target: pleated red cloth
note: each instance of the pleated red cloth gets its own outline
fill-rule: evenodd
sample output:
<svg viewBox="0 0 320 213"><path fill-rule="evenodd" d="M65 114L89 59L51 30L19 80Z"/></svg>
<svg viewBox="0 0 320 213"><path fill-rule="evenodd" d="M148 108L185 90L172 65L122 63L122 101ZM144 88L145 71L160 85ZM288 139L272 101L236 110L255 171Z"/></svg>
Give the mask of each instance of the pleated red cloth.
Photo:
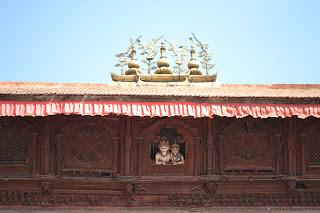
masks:
<svg viewBox="0 0 320 213"><path fill-rule="evenodd" d="M300 118L306 118L311 116L319 118L320 116L320 105L279 104L256 104L252 103L248 104L238 103L207 103L185 102L140 102L88 101L4 101L0 101L0 116L44 116L61 114L66 115L74 114L79 115L99 115L103 116L111 114L121 115L136 116L142 117L147 116L152 117L157 116L161 117L182 116L191 116L196 118L203 117L214 117L214 115L232 117L244 117L250 115L257 118L278 117L286 117L297 116Z"/></svg>

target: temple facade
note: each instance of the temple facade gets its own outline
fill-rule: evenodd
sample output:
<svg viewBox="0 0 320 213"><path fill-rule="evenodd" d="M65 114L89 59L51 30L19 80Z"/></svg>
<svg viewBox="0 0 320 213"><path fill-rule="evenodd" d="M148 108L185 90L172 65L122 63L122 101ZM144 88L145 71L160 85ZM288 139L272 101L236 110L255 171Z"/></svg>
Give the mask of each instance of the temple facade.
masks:
<svg viewBox="0 0 320 213"><path fill-rule="evenodd" d="M154 49L152 45L144 45L138 37L127 52L118 55L121 74L112 74L112 84L0 82L0 205L46 205L154 206L163 205L169 206L260 205L320 205L320 85L287 85L283 84L263 85L250 85L220 84L215 82L217 75L208 73L213 66L205 44L198 42L202 59L201 63L205 73L201 71L195 56L195 47L190 47L190 59L185 72L182 68L182 55L180 49L169 43L177 57L175 70L171 68L166 53L165 42L160 45L161 56L153 69ZM147 72L142 70L136 57L135 43L140 45L146 58ZM159 40L155 39L153 45Z"/></svg>
<svg viewBox="0 0 320 213"><path fill-rule="evenodd" d="M320 85L216 85L211 87L193 86L130 86L95 84L15 83L0 83L0 121L0 205L201 205L319 205L320 198Z"/></svg>

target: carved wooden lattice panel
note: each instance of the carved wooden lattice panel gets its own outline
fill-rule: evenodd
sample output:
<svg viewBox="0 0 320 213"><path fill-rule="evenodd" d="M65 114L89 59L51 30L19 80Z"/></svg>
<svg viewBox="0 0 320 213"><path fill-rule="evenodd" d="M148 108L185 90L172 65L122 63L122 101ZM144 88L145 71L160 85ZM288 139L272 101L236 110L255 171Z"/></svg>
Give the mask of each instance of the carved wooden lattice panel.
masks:
<svg viewBox="0 0 320 213"><path fill-rule="evenodd" d="M16 164L25 163L28 157L28 144L29 138L28 136L22 129L19 125L11 123L9 126L9 124L4 126L0 127L0 164Z"/></svg>
<svg viewBox="0 0 320 213"><path fill-rule="evenodd" d="M312 134L311 136L310 153L310 165L320 166L320 133L315 133L317 134Z"/></svg>
<svg viewBox="0 0 320 213"><path fill-rule="evenodd" d="M112 136L102 127L96 124L86 124L84 123L69 129L65 135L63 155L64 161L64 169L69 170L74 170L91 171L99 173L97 170L102 171L111 171L113 166L113 158L114 154Z"/></svg>

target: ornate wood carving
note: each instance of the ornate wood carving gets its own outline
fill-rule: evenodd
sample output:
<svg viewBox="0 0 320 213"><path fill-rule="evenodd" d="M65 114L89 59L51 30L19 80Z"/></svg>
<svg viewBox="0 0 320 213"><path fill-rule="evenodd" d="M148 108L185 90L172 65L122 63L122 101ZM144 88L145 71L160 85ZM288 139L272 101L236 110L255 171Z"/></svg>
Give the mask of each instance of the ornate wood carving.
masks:
<svg viewBox="0 0 320 213"><path fill-rule="evenodd" d="M216 194L217 188L218 190L218 186L217 182L207 182L209 183L205 183L205 192L208 194Z"/></svg>
<svg viewBox="0 0 320 213"><path fill-rule="evenodd" d="M0 130L0 151L1 149L0 156L0 164L24 164L27 160L29 156L28 149L28 143L30 143L30 133L26 132L19 124L11 122L6 124L1 125Z"/></svg>
<svg viewBox="0 0 320 213"><path fill-rule="evenodd" d="M263 127L254 125L250 128L241 126L236 128L231 132L230 133L230 142L232 147L232 151L233 157L237 158L241 160L250 161L256 161L264 157L268 151L269 147L269 142L267 138L267 134L265 130Z"/></svg>
<svg viewBox="0 0 320 213"><path fill-rule="evenodd" d="M61 161L59 169L63 172L63 175L74 176L110 176L117 173L117 163L119 147L119 138L116 131L110 127L108 122L106 121L95 119L92 120L88 119L84 119L76 123L71 123L63 128L60 135L58 135L57 142L57 154Z"/></svg>
<svg viewBox="0 0 320 213"><path fill-rule="evenodd" d="M30 175L33 169L33 165L37 162L37 153L32 148L32 144L36 143L37 140L35 131L27 122L22 121L22 119L14 118L1 118L0 123L0 174L3 174L7 176L14 175Z"/></svg>
<svg viewBox="0 0 320 213"><path fill-rule="evenodd" d="M320 128L318 129L310 135L310 141L309 148L310 146L309 153L309 161L310 165L315 166L320 166ZM301 138L304 139L306 139L305 138ZM303 135L301 136L303 137ZM304 141L303 139L302 141Z"/></svg>
<svg viewBox="0 0 320 213"><path fill-rule="evenodd" d="M44 194L48 194L52 193L52 183L49 181L45 181L41 182L41 192Z"/></svg>
<svg viewBox="0 0 320 213"><path fill-rule="evenodd" d="M139 149L139 175L171 175L169 174L176 175L178 174L183 175L193 175L197 174L195 169L197 164L196 161L196 150L198 149L200 138L196 135L192 135L192 133L197 134L198 132L193 130L190 126L181 120L177 119L160 119L143 129L138 139ZM168 165L164 165L163 168L158 168L158 165L153 166L152 160L150 157L151 155L152 145L156 144L157 145L160 140L161 136L160 130L164 128L167 129L175 129L179 137L176 138L176 143L180 143L184 144L185 152L185 161L184 165L180 165L169 167ZM166 137L172 137L169 133ZM182 166L184 170L179 169ZM176 172L174 168L178 168Z"/></svg>
<svg viewBox="0 0 320 213"><path fill-rule="evenodd" d="M189 205L211 206L216 205L320 205L320 168L318 164L318 137L320 126L318 119L254 119L216 118L206 120L186 118L155 118L107 117L52 116L46 126L45 118L0 118L0 131L3 126L18 127L28 138L27 156L22 164L0 165L0 205L128 205L132 206L151 205L166 205L170 206ZM152 143L159 139L160 130L164 127L175 128L181 140L186 142L185 164L166 167L152 164L150 152ZM223 175L215 175L216 166ZM287 171L291 171L289 177L285 175ZM52 152L52 157L44 156ZM54 170L48 169L52 163ZM136 178L130 175L142 176ZM248 134L246 130L245 123L247 124ZM19 173L19 178L14 177ZM106 177L113 174L112 178Z"/></svg>
<svg viewBox="0 0 320 213"><path fill-rule="evenodd" d="M304 192L302 193L297 193L290 195L285 194L281 193L251 193L231 194L219 195L215 194L211 195L206 194L186 195L180 195L178 194L169 196L169 205L180 206L190 205L193 206L222 206L237 206L242 205L246 206L251 205L251 206L272 205L279 205L283 206L294 205L319 205L319 197L320 193L316 192Z"/></svg>
<svg viewBox="0 0 320 213"><path fill-rule="evenodd" d="M302 163L301 168L303 176L307 171L311 174L314 175L320 175L320 127L320 123L317 119L317 121L312 123L304 128L301 133L300 135L301 155Z"/></svg>
<svg viewBox="0 0 320 213"><path fill-rule="evenodd" d="M273 173L275 169L274 157L275 158L274 134L271 127L259 119L245 118L247 119L238 119L223 131L223 141L223 159L222 157L224 171L225 173L234 174L260 174Z"/></svg>
<svg viewBox="0 0 320 213"><path fill-rule="evenodd" d="M132 183L126 183L125 185L124 183L123 191L125 196L124 196L127 201L127 205L131 205L133 200L134 186Z"/></svg>
<svg viewBox="0 0 320 213"><path fill-rule="evenodd" d="M100 206L113 205L113 206L126 205L139 206L144 205L148 206L152 205L173 206L237 206L241 205L246 206L271 206L269 205L278 206L288 206L292 205L313 206L319 206L320 200L320 192L297 192L289 194L279 193L251 193L229 194L173 194L162 196L162 200L158 195L156 199L149 195L149 199L142 199L141 195L137 196L133 195L132 199L128 201L127 197L107 194L96 194L88 192L76 193L59 193L49 196L47 194L35 193L23 191L0 191L0 205L60 205L96 205Z"/></svg>

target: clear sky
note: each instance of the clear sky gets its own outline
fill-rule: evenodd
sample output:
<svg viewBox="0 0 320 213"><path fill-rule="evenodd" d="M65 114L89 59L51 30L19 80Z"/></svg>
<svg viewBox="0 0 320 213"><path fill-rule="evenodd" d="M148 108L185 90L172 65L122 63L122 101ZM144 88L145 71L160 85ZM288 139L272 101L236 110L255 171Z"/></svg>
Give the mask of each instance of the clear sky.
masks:
<svg viewBox="0 0 320 213"><path fill-rule="evenodd" d="M135 38L141 34L146 39L164 34L166 38L182 43L187 43L189 35L193 32L197 35L199 39L208 43L210 49L214 54L214 59L218 73L218 81L222 83L320 83L320 0L206 0L183 1L175 0L113 1L97 0L0 0L0 81L34 81L57 82L95 82L99 83L110 82L110 72L119 71L113 66L117 62L114 55L124 50L129 44L129 38Z"/></svg>

